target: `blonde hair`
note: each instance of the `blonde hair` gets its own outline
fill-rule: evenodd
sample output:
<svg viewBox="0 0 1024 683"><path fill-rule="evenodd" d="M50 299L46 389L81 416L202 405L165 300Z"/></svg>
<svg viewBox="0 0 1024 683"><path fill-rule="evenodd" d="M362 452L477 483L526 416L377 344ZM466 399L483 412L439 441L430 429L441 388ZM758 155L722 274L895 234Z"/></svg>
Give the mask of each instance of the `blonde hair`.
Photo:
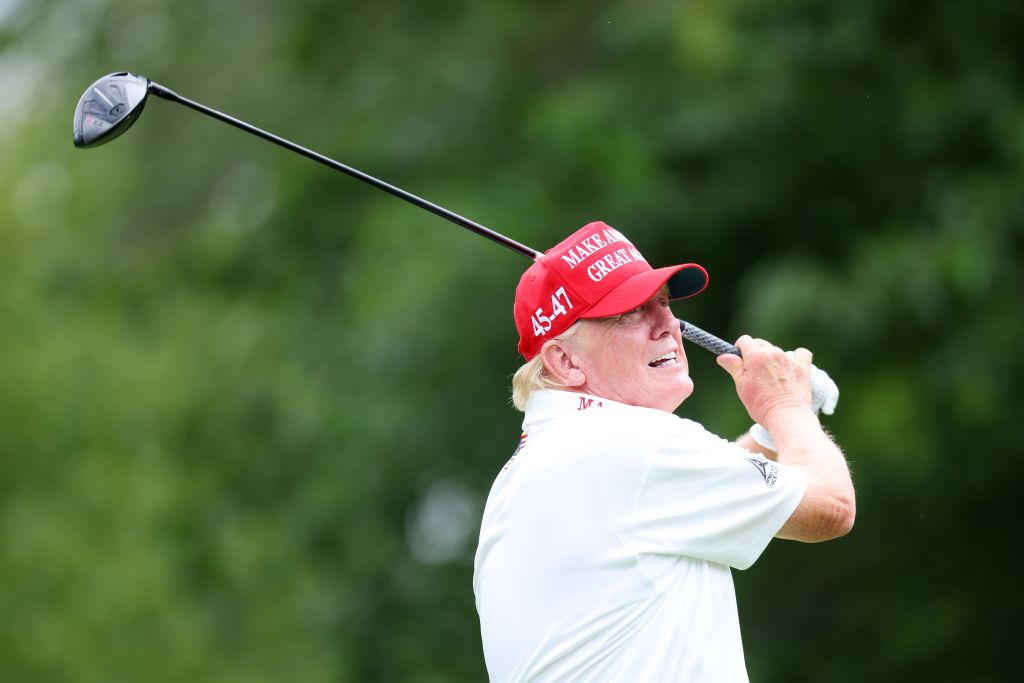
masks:
<svg viewBox="0 0 1024 683"><path fill-rule="evenodd" d="M552 388L560 388L565 386L551 377L543 363L542 354L538 353L535 357L523 364L514 374L512 378L512 402L516 409L525 412L526 403L533 391ZM581 326L579 319L568 328L560 335L546 342L542 349L552 342L566 342L571 340L577 333Z"/></svg>

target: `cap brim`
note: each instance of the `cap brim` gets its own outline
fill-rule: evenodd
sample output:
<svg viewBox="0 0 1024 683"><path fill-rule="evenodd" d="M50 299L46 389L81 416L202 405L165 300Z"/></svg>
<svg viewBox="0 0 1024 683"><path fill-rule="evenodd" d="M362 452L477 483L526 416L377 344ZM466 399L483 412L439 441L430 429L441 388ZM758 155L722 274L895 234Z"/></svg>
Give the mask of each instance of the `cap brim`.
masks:
<svg viewBox="0 0 1024 683"><path fill-rule="evenodd" d="M651 298L663 285L668 284L669 290L669 298L673 300L685 298L695 295L705 289L708 283L708 274L702 266L695 264L684 264L656 269L639 273L627 279L594 304L581 318L600 318L622 314L639 306Z"/></svg>

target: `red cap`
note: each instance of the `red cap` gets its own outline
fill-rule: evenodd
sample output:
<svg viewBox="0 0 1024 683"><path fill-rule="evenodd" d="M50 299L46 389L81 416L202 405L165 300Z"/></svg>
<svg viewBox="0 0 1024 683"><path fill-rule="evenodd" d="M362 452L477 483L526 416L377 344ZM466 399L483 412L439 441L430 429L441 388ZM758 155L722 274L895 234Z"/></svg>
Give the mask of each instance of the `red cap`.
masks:
<svg viewBox="0 0 1024 683"><path fill-rule="evenodd" d="M520 338L518 349L527 361L532 359L548 339L555 338L578 320L613 316L629 311L650 299L662 285L668 283L670 299L681 299L697 294L707 286L708 276L704 268L696 264L686 264L653 269L635 247L618 231L602 222L591 222L546 252L523 275L516 290L514 317Z"/></svg>

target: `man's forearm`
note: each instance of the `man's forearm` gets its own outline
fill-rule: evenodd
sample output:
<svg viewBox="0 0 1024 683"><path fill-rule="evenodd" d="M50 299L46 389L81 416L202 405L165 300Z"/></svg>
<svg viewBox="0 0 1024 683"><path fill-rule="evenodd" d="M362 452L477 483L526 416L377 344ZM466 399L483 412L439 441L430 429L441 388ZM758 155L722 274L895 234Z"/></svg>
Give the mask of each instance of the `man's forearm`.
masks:
<svg viewBox="0 0 1024 683"><path fill-rule="evenodd" d="M798 468L807 476L807 492L798 510L780 532L780 537L813 542L845 535L852 527L855 514L855 495L848 465L840 449L824 431L817 418L809 408L787 407L774 412L766 421L766 426L777 447L777 462Z"/></svg>

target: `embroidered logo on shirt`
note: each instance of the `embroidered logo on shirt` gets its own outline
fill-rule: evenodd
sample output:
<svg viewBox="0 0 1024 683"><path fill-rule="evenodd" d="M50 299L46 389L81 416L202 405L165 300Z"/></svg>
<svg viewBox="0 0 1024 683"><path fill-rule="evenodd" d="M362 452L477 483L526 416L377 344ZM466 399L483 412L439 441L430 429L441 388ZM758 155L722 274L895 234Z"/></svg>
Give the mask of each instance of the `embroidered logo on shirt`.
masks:
<svg viewBox="0 0 1024 683"><path fill-rule="evenodd" d="M758 470L764 479L768 488L773 488L777 482L778 470L778 465L774 462L761 458L750 457L752 458L745 458Z"/></svg>
<svg viewBox="0 0 1024 683"><path fill-rule="evenodd" d="M579 405L577 411L585 410L591 407L594 403L594 399L588 398L584 396L579 396ZM597 404L597 407L603 407L603 403L599 401Z"/></svg>

